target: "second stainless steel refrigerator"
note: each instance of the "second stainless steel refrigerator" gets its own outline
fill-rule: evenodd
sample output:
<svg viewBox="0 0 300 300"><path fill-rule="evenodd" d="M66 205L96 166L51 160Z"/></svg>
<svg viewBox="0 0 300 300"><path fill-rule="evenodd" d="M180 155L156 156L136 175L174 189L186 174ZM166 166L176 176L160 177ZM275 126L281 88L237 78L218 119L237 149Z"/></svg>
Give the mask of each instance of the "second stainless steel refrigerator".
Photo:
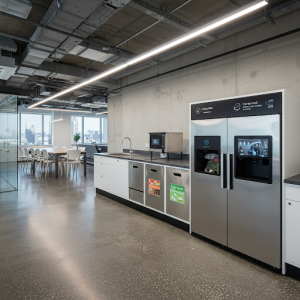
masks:
<svg viewBox="0 0 300 300"><path fill-rule="evenodd" d="M274 93L229 100L200 103L191 105L191 231L277 268L281 268L281 123L282 97L281 93Z"/></svg>

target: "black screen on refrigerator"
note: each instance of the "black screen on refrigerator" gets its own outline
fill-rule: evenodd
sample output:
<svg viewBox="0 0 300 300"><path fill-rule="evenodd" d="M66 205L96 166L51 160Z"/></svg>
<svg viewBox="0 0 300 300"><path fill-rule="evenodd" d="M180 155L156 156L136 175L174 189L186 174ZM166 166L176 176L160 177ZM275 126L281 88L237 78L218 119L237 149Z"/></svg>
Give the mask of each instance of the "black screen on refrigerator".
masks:
<svg viewBox="0 0 300 300"><path fill-rule="evenodd" d="M263 157L267 158L269 154L269 143L268 139L238 139L238 156L246 156L259 157Z"/></svg>

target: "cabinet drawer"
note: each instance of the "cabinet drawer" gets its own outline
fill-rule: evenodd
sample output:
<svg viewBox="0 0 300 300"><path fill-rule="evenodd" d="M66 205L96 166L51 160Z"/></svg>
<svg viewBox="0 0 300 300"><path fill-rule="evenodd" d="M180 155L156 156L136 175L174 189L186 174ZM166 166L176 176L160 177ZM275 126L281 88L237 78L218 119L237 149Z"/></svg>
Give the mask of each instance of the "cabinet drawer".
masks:
<svg viewBox="0 0 300 300"><path fill-rule="evenodd" d="M288 200L285 201L286 205L286 260L290 263L294 265L300 266L300 240L299 236L300 228L300 202Z"/></svg>
<svg viewBox="0 0 300 300"><path fill-rule="evenodd" d="M128 160L118 159L114 159L114 164L121 167L127 167L128 169Z"/></svg>
<svg viewBox="0 0 300 300"><path fill-rule="evenodd" d="M299 188L287 186L285 186L285 198L289 200L299 201L300 203L300 186Z"/></svg>
<svg viewBox="0 0 300 300"><path fill-rule="evenodd" d="M103 176L113 177L113 165L111 164L99 162L95 162L94 165L94 173L96 174L105 175Z"/></svg>
<svg viewBox="0 0 300 300"><path fill-rule="evenodd" d="M101 156L95 155L94 158L94 162L99 162L113 164L113 163L115 159L113 158Z"/></svg>
<svg viewBox="0 0 300 300"><path fill-rule="evenodd" d="M113 178L102 175L95 173L94 176L94 187L105 191L111 193L113 193Z"/></svg>

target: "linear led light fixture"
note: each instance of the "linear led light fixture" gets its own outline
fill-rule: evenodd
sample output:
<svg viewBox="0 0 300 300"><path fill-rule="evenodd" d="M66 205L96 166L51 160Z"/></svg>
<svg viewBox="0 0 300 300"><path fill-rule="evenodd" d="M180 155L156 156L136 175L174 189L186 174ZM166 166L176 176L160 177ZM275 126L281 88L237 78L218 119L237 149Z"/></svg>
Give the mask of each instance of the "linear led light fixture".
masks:
<svg viewBox="0 0 300 300"><path fill-rule="evenodd" d="M56 122L64 120L62 119L58 119L50 121L51 122Z"/></svg>
<svg viewBox="0 0 300 300"><path fill-rule="evenodd" d="M81 87L108 76L119 71L124 69L129 66L133 65L144 60L167 50L192 39L203 34L219 27L241 17L258 9L268 4L267 0L257 0L236 10L231 13L224 16L206 24L172 41L166 43L134 58L121 65L104 72L85 81L72 87L34 104L28 107L32 108L53 99L70 92L75 90Z"/></svg>
<svg viewBox="0 0 300 300"><path fill-rule="evenodd" d="M76 112L85 113L91 113L91 111L82 110L78 110L64 109L49 108L37 107L39 108L34 107L31 109L37 109L48 110L55 111L70 112L74 112L78 113ZM28 108L30 108L29 106Z"/></svg>
<svg viewBox="0 0 300 300"><path fill-rule="evenodd" d="M99 112L101 113L96 113L96 115L108 114L106 113L108 112Z"/></svg>

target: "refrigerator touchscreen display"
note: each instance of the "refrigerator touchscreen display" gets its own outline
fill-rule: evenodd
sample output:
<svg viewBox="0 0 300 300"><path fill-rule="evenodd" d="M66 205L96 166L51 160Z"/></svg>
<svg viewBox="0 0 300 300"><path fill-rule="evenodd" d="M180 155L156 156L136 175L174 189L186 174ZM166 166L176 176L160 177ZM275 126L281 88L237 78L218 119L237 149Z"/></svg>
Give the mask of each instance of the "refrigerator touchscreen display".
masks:
<svg viewBox="0 0 300 300"><path fill-rule="evenodd" d="M263 157L268 158L269 152L269 147L268 143L269 143L268 139L238 139L238 156L246 156L259 157Z"/></svg>

